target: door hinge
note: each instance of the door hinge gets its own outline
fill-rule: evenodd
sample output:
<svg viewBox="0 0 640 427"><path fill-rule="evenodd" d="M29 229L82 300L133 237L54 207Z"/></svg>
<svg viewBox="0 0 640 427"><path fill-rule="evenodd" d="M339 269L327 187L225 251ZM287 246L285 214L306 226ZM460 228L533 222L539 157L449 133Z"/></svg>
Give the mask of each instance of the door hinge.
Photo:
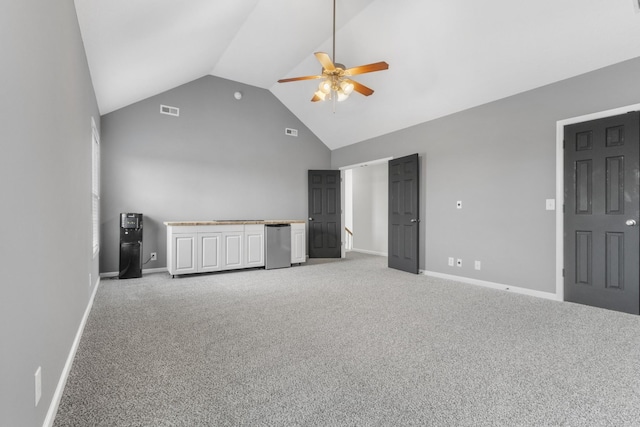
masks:
<svg viewBox="0 0 640 427"><path fill-rule="evenodd" d="M567 148L566 147L566 140L563 139L563 149Z"/></svg>
<svg viewBox="0 0 640 427"><path fill-rule="evenodd" d="M565 270L563 267L562 272L562 277L565 277Z"/></svg>

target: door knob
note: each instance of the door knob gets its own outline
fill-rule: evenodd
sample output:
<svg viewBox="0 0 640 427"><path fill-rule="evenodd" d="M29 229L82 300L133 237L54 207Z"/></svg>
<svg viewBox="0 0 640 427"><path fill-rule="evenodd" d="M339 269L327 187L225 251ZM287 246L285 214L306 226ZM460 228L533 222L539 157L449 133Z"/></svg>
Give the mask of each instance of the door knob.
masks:
<svg viewBox="0 0 640 427"><path fill-rule="evenodd" d="M311 217L308 218L309 221L313 221L313 218Z"/></svg>
<svg viewBox="0 0 640 427"><path fill-rule="evenodd" d="M411 219L410 222L415 223L419 221L418 219Z"/></svg>
<svg viewBox="0 0 640 427"><path fill-rule="evenodd" d="M626 222L626 225L629 226L633 226L637 225L637 224L636 220L632 219L628 219Z"/></svg>

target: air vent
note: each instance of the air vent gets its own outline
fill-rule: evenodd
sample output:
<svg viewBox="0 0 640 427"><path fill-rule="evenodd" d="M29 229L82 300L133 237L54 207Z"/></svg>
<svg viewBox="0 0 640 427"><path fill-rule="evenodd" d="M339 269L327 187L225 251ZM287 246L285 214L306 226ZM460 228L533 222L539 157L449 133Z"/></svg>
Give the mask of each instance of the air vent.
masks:
<svg viewBox="0 0 640 427"><path fill-rule="evenodd" d="M285 134L291 136L297 137L298 135L298 130L296 129L289 128L285 128Z"/></svg>
<svg viewBox="0 0 640 427"><path fill-rule="evenodd" d="M163 114L174 116L179 116L179 109L180 108L163 105L161 105L160 108L160 113Z"/></svg>

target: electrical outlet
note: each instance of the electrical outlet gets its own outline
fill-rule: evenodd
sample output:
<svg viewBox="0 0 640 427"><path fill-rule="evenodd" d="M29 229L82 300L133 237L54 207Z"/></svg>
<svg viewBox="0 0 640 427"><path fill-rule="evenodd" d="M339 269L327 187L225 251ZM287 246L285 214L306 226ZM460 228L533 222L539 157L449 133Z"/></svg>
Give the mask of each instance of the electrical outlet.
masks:
<svg viewBox="0 0 640 427"><path fill-rule="evenodd" d="M454 266L454 259L453 257L449 257L448 260L448 265L450 266Z"/></svg>
<svg viewBox="0 0 640 427"><path fill-rule="evenodd" d="M152 252L151 255L151 256L150 260L152 261L157 260L157 254L156 252Z"/></svg>
<svg viewBox="0 0 640 427"><path fill-rule="evenodd" d="M475 263L475 270L481 270L481 261L476 260Z"/></svg>
<svg viewBox="0 0 640 427"><path fill-rule="evenodd" d="M40 400L42 387L41 386L41 367L39 366L35 372L34 376L35 378L35 406L37 406Z"/></svg>
<svg viewBox="0 0 640 427"><path fill-rule="evenodd" d="M457 259L457 267L462 267L462 259Z"/></svg>

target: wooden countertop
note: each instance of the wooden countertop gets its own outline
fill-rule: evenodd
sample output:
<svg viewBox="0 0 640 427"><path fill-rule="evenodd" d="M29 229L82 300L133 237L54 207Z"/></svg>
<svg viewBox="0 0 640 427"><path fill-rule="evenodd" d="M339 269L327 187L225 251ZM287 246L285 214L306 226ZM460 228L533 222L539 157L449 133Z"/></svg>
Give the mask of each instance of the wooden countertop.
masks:
<svg viewBox="0 0 640 427"><path fill-rule="evenodd" d="M164 225L169 226L198 226L217 225L258 224L270 225L277 224L283 224L306 223L306 220L212 220L206 221L172 221L164 222Z"/></svg>

